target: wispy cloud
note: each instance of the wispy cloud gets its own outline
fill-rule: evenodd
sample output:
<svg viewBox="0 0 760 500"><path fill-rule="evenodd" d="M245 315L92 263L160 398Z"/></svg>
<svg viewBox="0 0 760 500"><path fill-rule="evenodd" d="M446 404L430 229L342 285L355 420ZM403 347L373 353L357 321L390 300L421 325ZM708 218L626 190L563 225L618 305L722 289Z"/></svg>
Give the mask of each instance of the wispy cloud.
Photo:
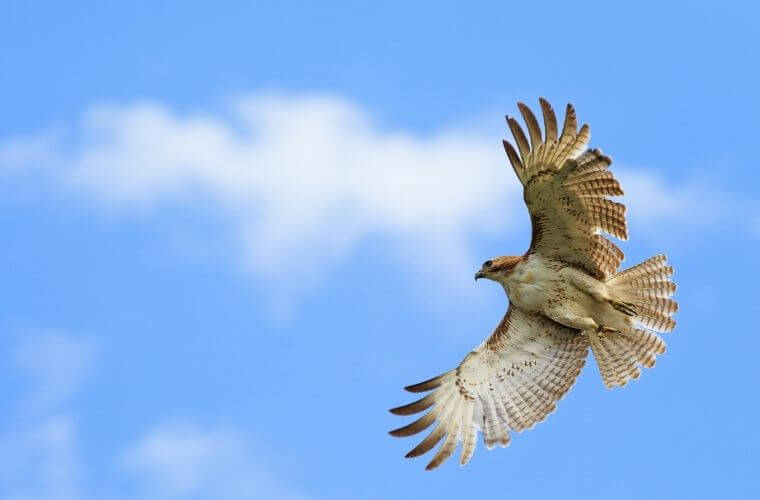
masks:
<svg viewBox="0 0 760 500"><path fill-rule="evenodd" d="M639 168L623 167L616 169L616 173L626 193L624 201L628 209L628 218L637 223L649 226L655 226L662 222L677 222L692 226L705 226L735 211L739 204L738 200L728 200L718 191L709 188L707 184L690 179L681 184L669 183L659 174L650 170Z"/></svg>
<svg viewBox="0 0 760 500"><path fill-rule="evenodd" d="M104 466L135 482L136 496L120 491L103 491L95 496L89 475L95 470L82 457L80 451L82 441L87 439L86 429L78 429L72 400L92 368L96 350L91 342L74 336L49 331L30 333L15 349L16 368L31 395L5 411L0 434L0 498L11 500L80 500L104 497L125 499L140 498L212 498L216 499L263 498L296 500L305 498L284 482L260 458L263 453L254 453L255 445L244 432L232 429L210 429L183 423L164 425L149 430L117 455L120 459Z"/></svg>
<svg viewBox="0 0 760 500"><path fill-rule="evenodd" d="M23 375L31 379L34 387L24 404L28 408L39 411L58 406L62 402L78 388L91 368L94 357L94 347L89 342L56 332L34 332L19 345L15 354L16 366Z"/></svg>
<svg viewBox="0 0 760 500"><path fill-rule="evenodd" d="M228 430L210 430L187 424L173 424L157 428L147 433L124 453L124 466L142 476L146 487L144 492L145 498L176 498L200 495L205 498L226 499L252 498L293 499L304 498L276 479L264 464L254 460L249 440L241 433Z"/></svg>
<svg viewBox="0 0 760 500"><path fill-rule="evenodd" d="M90 342L57 332L30 332L16 348L14 355L17 370L26 380L28 397L18 402L15 408L6 408L7 427L0 431L0 439L4 445L0 448L0 493L5 499L32 500L74 500L83 498L81 484L83 467L79 457L79 447L77 431L70 411L68 399L80 386L91 365L94 350Z"/></svg>
<svg viewBox="0 0 760 500"><path fill-rule="evenodd" d="M141 213L169 204L188 205L197 200L210 201L232 230L240 262L245 269L274 286L284 278L297 276L297 287L313 286L330 266L369 239L389 242L396 256L422 275L446 268L445 277L459 283L470 274L474 259L471 254L473 235L495 234L527 221L518 182L512 176L497 138L453 127L423 136L408 131L379 128L365 110L342 98L325 96L291 97L260 95L234 101L229 115L179 114L158 103L139 103L121 106L96 106L86 112L80 125L69 131L69 140L57 143L43 138L16 139L0 153L0 161L44 164L69 187L114 209ZM702 202L703 193L691 186L669 186L656 174L638 169L626 169L622 174L634 220L655 226L658 221L689 218ZM289 279L287 289L292 291L296 284Z"/></svg>
<svg viewBox="0 0 760 500"><path fill-rule="evenodd" d="M4 170L39 167L41 165L51 165L58 161L57 155L61 137L51 131L37 136L25 137L16 137L6 138L0 145L0 174Z"/></svg>
<svg viewBox="0 0 760 500"><path fill-rule="evenodd" d="M45 417L34 422L13 427L0 434L3 445L0 455L0 493L4 499L33 500L81 500L81 465L78 454L78 446L75 428L69 416L64 414L58 414Z"/></svg>

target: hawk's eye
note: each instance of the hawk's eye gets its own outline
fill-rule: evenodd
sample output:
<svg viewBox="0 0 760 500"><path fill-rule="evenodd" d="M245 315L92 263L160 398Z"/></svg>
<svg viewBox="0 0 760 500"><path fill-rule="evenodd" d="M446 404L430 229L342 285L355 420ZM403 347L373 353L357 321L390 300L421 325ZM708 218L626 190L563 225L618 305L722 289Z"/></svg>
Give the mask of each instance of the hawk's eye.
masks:
<svg viewBox="0 0 760 500"><path fill-rule="evenodd" d="M482 266L483 268L487 268L491 267L491 266L493 262L490 260L488 260L484 262Z"/></svg>

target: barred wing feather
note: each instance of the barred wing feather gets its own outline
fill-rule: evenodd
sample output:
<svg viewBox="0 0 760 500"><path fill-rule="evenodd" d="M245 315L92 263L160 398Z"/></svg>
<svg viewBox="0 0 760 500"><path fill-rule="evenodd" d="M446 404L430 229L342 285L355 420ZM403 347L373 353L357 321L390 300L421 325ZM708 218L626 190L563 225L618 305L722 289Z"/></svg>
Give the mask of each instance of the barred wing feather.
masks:
<svg viewBox="0 0 760 500"><path fill-rule="evenodd" d="M587 124L578 129L574 108L568 104L561 135L557 137L557 122L553 109L545 99L540 100L545 129L543 138L536 118L528 107L519 102L518 107L526 122L530 141L514 118L506 117L518 150L505 140L504 146L512 167L524 187L524 199L531 215L532 237L529 253L535 253L567 262L584 270L598 279L605 279L616 271L624 257L622 251L608 239L602 236L601 231L625 241L628 236L624 205L610 200L607 197L624 195L620 185L608 169L613 161L598 149L586 150L591 133Z"/></svg>
<svg viewBox="0 0 760 500"><path fill-rule="evenodd" d="M436 424L430 433L405 456L410 458L422 455L443 441L426 468L430 470L439 466L453 454L457 446L461 442L460 464L465 465L473 455L478 431L482 432L486 447L491 450L495 445L508 446L510 438L510 430L523 431L544 420L555 408L555 404L571 387L585 362L587 351L587 338L538 314L529 314L510 306L507 314L491 336L466 356L457 368L421 383L406 387L408 391L415 393L433 391L417 401L391 410L396 415L411 415L428 410L422 417L407 425L390 432L393 436L402 437L417 434Z"/></svg>

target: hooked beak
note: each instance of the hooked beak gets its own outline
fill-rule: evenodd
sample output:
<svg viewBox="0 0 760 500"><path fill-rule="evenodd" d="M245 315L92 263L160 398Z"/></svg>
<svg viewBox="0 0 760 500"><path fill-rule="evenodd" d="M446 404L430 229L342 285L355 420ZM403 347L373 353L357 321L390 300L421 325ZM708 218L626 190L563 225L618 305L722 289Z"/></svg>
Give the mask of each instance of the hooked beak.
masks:
<svg viewBox="0 0 760 500"><path fill-rule="evenodd" d="M483 278L485 277L485 273L481 271L478 271L474 276L476 281L481 278Z"/></svg>

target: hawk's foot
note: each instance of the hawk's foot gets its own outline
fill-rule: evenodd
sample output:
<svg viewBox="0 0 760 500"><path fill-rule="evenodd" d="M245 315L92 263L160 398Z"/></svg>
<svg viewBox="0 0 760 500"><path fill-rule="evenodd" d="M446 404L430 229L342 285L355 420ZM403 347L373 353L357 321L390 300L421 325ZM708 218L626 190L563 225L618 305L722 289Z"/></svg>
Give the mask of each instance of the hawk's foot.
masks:
<svg viewBox="0 0 760 500"><path fill-rule="evenodd" d="M604 325L598 325L596 329L596 332L600 340L604 341L606 337L605 334L618 332L618 330L612 327L611 327Z"/></svg>
<svg viewBox="0 0 760 500"><path fill-rule="evenodd" d="M625 302L613 300L609 300L610 305L615 309L622 313L632 317L636 316L636 312L635 305L629 302Z"/></svg>

